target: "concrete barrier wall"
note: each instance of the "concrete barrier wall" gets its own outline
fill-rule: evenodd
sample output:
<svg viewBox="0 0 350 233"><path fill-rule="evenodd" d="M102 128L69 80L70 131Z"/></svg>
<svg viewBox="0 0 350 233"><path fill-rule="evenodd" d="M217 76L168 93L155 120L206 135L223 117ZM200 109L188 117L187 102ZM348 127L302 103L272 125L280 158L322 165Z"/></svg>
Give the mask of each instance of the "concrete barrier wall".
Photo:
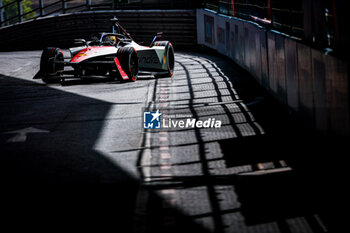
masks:
<svg viewBox="0 0 350 233"><path fill-rule="evenodd" d="M112 11L80 12L55 16L40 18L0 29L0 51L27 50L42 49L47 46L55 46L63 48L71 47L74 39L79 38L89 39L91 34L106 31L110 31L110 24L108 20L116 15L119 19L121 24L131 35L136 42L144 42L146 46L151 42L154 36L158 32L164 32L164 40L169 40L173 43L175 48L188 47L192 47L197 44L196 33L196 10L110 10Z"/></svg>
<svg viewBox="0 0 350 233"><path fill-rule="evenodd" d="M286 107L300 116L308 127L316 129L326 134L332 134L349 135L349 80L348 67L346 63L336 58L309 47L299 41L288 36L272 30L268 30L254 23L232 17L224 16L208 10L197 9L197 37L198 43L216 50L220 53L229 57L242 67L250 72L256 79L265 88Z"/></svg>

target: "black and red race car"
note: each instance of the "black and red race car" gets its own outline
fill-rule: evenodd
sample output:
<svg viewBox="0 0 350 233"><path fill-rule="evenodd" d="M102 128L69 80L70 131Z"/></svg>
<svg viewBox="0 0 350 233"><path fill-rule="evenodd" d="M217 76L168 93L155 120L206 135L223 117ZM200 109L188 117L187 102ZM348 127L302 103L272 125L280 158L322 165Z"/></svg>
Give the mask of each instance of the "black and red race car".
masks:
<svg viewBox="0 0 350 233"><path fill-rule="evenodd" d="M86 41L83 39L78 39L74 42L80 46L69 49L71 56L65 58L60 48L50 47L46 48L42 53L40 64L40 71L35 75L34 79L41 79L46 83L50 82L53 78L58 77L63 81L67 78L82 78L88 76L107 76L114 80L115 79L123 81L136 81L139 71L146 71L151 73L156 77L170 77L173 75L175 62L173 45L168 41L158 41L159 33L154 37L150 46L142 46L136 43L132 38L120 24L117 18L110 19L112 26L112 32L93 35L91 41ZM70 66L72 68L65 69L66 66Z"/></svg>

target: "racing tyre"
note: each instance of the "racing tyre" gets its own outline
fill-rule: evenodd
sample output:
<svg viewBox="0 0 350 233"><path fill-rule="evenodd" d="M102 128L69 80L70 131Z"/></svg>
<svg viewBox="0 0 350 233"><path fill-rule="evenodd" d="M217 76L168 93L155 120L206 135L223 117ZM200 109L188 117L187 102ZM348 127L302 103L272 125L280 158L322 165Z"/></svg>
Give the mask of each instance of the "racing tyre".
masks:
<svg viewBox="0 0 350 233"><path fill-rule="evenodd" d="M137 80L138 70L139 70L138 63L138 59L136 50L132 47L123 47L119 49L118 48L117 57L119 60L120 64L125 72L128 76L129 77L129 81L131 81L133 82Z"/></svg>
<svg viewBox="0 0 350 233"><path fill-rule="evenodd" d="M167 71L163 73L156 74L155 76L156 78L165 77L171 77L173 76L175 63L174 49L172 45L169 41L156 41L154 44L154 46L165 46L165 56L164 54L165 61L167 65Z"/></svg>
<svg viewBox="0 0 350 233"><path fill-rule="evenodd" d="M40 67L40 71L42 72L43 76L42 80L46 83L49 83L51 77L56 76L59 71L63 71L65 65L61 64L55 64L54 61L64 61L62 50L58 48L49 47L45 49L44 50L41 56Z"/></svg>

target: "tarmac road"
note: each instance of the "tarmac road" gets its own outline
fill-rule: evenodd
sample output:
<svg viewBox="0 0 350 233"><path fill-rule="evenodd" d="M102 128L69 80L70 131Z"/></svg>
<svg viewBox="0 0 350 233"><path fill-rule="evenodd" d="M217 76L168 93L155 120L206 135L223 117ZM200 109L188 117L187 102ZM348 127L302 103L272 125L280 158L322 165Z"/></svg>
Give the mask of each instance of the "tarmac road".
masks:
<svg viewBox="0 0 350 233"><path fill-rule="evenodd" d="M47 85L40 80L32 80L39 68L41 51L0 53L0 144L1 150L0 179L2 186L2 210L6 215L5 222L14 229L20 228L33 229L37 231L95 230L101 232L325 232L329 229L323 196L314 197L325 184L320 184L318 170L306 177L304 167L299 165L302 158L298 151L302 146L307 153L312 151L303 139L307 137L276 102L257 85L249 75L221 56L208 53L176 53L176 65L174 78L155 79L149 75L141 75L135 83L123 83L101 79L67 80L63 87L59 82ZM205 120L211 118L222 121L221 129L188 129L144 130L142 126L142 115L145 108L162 110L164 115L186 115ZM303 165L315 162L311 159L303 161Z"/></svg>

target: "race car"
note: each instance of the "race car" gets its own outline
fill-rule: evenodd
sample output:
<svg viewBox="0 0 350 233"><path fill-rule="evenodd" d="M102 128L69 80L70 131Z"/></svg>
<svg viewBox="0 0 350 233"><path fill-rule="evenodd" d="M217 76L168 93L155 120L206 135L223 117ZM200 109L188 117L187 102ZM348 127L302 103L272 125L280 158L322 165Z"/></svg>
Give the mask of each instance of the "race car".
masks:
<svg viewBox="0 0 350 233"><path fill-rule="evenodd" d="M63 83L66 78L82 78L88 76L106 76L113 80L128 81L136 81L139 71L149 72L156 77L172 77L174 72L174 66L175 62L173 45L168 41L159 41L161 34L159 33L155 36L149 46L144 46L137 44L121 25L116 17L111 20L112 26L112 32L105 32L93 35L91 41L87 41L83 39L76 39L75 43L79 45L78 47L69 48L71 56L65 58L60 48L50 47L43 50L41 57L39 72L35 75L34 79L42 79L44 83L48 83L54 78L59 77ZM72 68L65 69L68 65Z"/></svg>

